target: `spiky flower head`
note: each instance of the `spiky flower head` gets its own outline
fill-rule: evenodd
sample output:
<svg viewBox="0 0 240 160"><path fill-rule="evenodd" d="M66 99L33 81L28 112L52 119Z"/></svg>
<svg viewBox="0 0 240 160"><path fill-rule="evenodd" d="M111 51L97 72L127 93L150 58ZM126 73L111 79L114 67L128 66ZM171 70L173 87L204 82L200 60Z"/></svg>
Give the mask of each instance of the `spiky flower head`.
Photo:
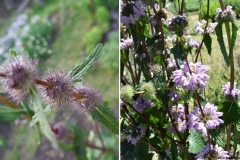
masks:
<svg viewBox="0 0 240 160"><path fill-rule="evenodd" d="M185 16L178 15L178 16L172 18L168 20L168 29L171 31L177 32L179 31L183 31L184 28L188 26L188 22Z"/></svg>
<svg viewBox="0 0 240 160"><path fill-rule="evenodd" d="M84 112L86 111L90 111L98 105L102 105L103 103L103 98L101 93L97 90L92 87L93 86L87 85L81 85L77 87L76 88L74 94L74 95L80 95L83 97L81 98L76 98L76 96L75 97L74 104L79 111Z"/></svg>
<svg viewBox="0 0 240 160"><path fill-rule="evenodd" d="M0 68L0 72L6 76L0 77L0 82L2 85L2 91L8 93L12 99L18 102L19 103L29 91L30 87L34 84L34 80L37 76L37 68L38 62L39 61L30 59L27 55L18 55L12 60L8 61L5 65Z"/></svg>
<svg viewBox="0 0 240 160"><path fill-rule="evenodd" d="M56 70L48 73L46 77L43 80L51 85L47 86L43 85L39 85L39 87L38 88L43 101L44 102L49 105L54 107L58 107L64 105L65 105L71 101L73 97L72 96L72 95L74 88L73 78L69 75L68 76L68 72L60 70Z"/></svg>
<svg viewBox="0 0 240 160"><path fill-rule="evenodd" d="M120 90L121 94L121 99L124 101L128 102L132 101L133 94L133 90L132 86L128 85L124 85L126 86L121 87L121 92Z"/></svg>
<svg viewBox="0 0 240 160"><path fill-rule="evenodd" d="M62 140L65 136L67 134L68 130L66 127L65 122L59 122L55 124L51 127L51 129L56 140L58 141Z"/></svg>
<svg viewBox="0 0 240 160"><path fill-rule="evenodd" d="M140 90L145 92L141 94L141 97L146 100L151 100L155 98L156 97L155 92L155 88L153 84L154 83L148 82L149 83L145 83L141 86Z"/></svg>

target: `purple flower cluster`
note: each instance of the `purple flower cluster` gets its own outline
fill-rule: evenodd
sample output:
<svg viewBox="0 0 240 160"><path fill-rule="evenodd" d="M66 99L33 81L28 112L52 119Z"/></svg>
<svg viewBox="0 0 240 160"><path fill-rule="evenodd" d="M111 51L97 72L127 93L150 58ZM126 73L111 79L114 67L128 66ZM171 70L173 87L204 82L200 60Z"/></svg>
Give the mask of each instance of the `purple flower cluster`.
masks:
<svg viewBox="0 0 240 160"><path fill-rule="evenodd" d="M180 98L180 94L179 94L175 91L171 90L168 95L171 101L173 102L177 102Z"/></svg>
<svg viewBox="0 0 240 160"><path fill-rule="evenodd" d="M199 109L199 107L195 107L193 112L191 113L187 116L189 120L187 124L188 124L190 129L195 129L200 132L204 134L205 135L207 135L207 129L214 129L222 123L223 123L223 120L222 120L218 117L222 116L223 113L221 112L217 112L218 107L213 105L214 104L207 103L203 108L204 117L202 114Z"/></svg>
<svg viewBox="0 0 240 160"><path fill-rule="evenodd" d="M128 50L129 48L132 49L133 49L134 45L134 43L132 37L125 39L121 39L120 45L120 49L124 50Z"/></svg>
<svg viewBox="0 0 240 160"><path fill-rule="evenodd" d="M152 101L150 100L144 100L140 95L136 101L135 100L134 108L139 112L143 112L143 110L147 107L149 107L153 105Z"/></svg>
<svg viewBox="0 0 240 160"><path fill-rule="evenodd" d="M223 11L219 8L216 9L217 15L216 13L215 20L219 23L229 22L233 21L234 17L233 19L232 12L233 12L232 10L232 6L227 6L225 10Z"/></svg>
<svg viewBox="0 0 240 160"><path fill-rule="evenodd" d="M168 59L167 60L167 68L172 70L176 68L177 68L177 67L175 59L172 60Z"/></svg>
<svg viewBox="0 0 240 160"><path fill-rule="evenodd" d="M237 98L240 93L240 89L239 91L236 87L236 83L235 82L232 90L230 90L230 82L226 83L228 84L222 86L223 91L225 96L232 96L232 98Z"/></svg>
<svg viewBox="0 0 240 160"><path fill-rule="evenodd" d="M207 22L204 20L201 21L203 22L197 21L196 20L195 25L194 30L203 35L204 34L215 34L215 28L217 24L216 22L214 23L208 23L208 26L207 27L205 32L205 26L206 28Z"/></svg>
<svg viewBox="0 0 240 160"><path fill-rule="evenodd" d="M121 22L124 23L127 28L129 27L129 24L136 24L135 19L138 19L141 15L145 15L144 10L146 9L146 5L139 1L138 0L134 1L127 1L127 3L125 3L121 0L120 3L121 7L120 11L121 15Z"/></svg>
<svg viewBox="0 0 240 160"><path fill-rule="evenodd" d="M180 104L176 105L174 105L170 107L170 112L174 120L175 120L174 123L179 132L184 132L187 128L186 119L185 121L184 114L185 116L184 106ZM171 122L168 126L168 128L170 132L170 133L174 134L172 133L176 133L174 128Z"/></svg>
<svg viewBox="0 0 240 160"><path fill-rule="evenodd" d="M201 62L198 62L194 64L192 63L189 64L189 67L185 61L183 65L181 65L180 69L173 72L174 80L176 86L180 86L184 89L191 90L193 91L198 89L196 88L200 88L200 92L201 91L205 88L207 84L207 79L210 77L206 74L204 73L208 70L209 70L210 67L206 65L202 65ZM189 68L190 68L191 72L190 74Z"/></svg>
<svg viewBox="0 0 240 160"><path fill-rule="evenodd" d="M146 129L144 126L138 126L133 129L134 130L129 130L130 135L128 136L127 141L130 142L135 145L145 133Z"/></svg>
<svg viewBox="0 0 240 160"><path fill-rule="evenodd" d="M197 41L191 39L189 42L189 46L192 48L197 48L198 49L200 45L199 44Z"/></svg>
<svg viewBox="0 0 240 160"><path fill-rule="evenodd" d="M203 149L199 152L198 153L195 157L197 160L201 160L206 158L211 157L211 159L226 159L230 157L228 154L228 152L223 150L223 148L219 147L217 144L214 146L211 145L211 149L209 149L209 146L204 146ZM211 156L210 154L211 152ZM215 157L212 157L213 156Z"/></svg>

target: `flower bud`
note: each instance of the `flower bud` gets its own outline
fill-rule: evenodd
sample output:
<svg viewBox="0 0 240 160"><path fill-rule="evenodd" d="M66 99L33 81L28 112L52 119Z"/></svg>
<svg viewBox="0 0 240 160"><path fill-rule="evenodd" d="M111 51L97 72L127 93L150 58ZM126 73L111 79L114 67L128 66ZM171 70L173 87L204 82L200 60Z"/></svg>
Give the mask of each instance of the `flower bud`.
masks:
<svg viewBox="0 0 240 160"><path fill-rule="evenodd" d="M122 87L121 90L121 99L124 101L128 102L132 101L133 94L133 90L132 86L128 85L126 85Z"/></svg>
<svg viewBox="0 0 240 160"><path fill-rule="evenodd" d="M186 27L188 26L188 22L185 16L181 16L179 15L175 17L170 19L168 22L168 27L170 31L172 31L176 32L181 31Z"/></svg>
<svg viewBox="0 0 240 160"><path fill-rule="evenodd" d="M151 100L155 98L155 89L154 85L150 82L143 84L140 89L142 91L143 91L145 92L141 94L141 97L146 100Z"/></svg>
<svg viewBox="0 0 240 160"><path fill-rule="evenodd" d="M56 140L58 141L62 140L65 136L67 134L68 130L66 127L65 122L59 122L57 123L51 127L51 129Z"/></svg>

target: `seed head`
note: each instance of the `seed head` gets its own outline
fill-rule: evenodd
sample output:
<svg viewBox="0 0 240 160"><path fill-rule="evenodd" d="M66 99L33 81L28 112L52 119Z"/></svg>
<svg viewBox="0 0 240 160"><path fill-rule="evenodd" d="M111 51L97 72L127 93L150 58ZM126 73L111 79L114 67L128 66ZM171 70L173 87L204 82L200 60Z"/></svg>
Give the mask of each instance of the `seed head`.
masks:
<svg viewBox="0 0 240 160"><path fill-rule="evenodd" d="M128 85L126 85L122 87L121 90L121 99L124 101L128 102L132 101L133 91L133 90L132 86Z"/></svg>
<svg viewBox="0 0 240 160"><path fill-rule="evenodd" d="M78 86L75 90L75 93L73 94L78 94L83 96L83 99L76 99L74 102L74 106L75 104L76 108L82 112L89 111L98 105L102 105L103 103L103 98L101 93L95 89L93 88L89 85L80 85L82 86Z"/></svg>
<svg viewBox="0 0 240 160"><path fill-rule="evenodd" d="M27 55L19 55L12 60L11 60L5 65L0 68L0 72L4 73L7 77L0 77L0 81L2 85L2 90L10 95L11 98L19 103L29 91L30 86L34 84L34 80L37 76L37 66L38 62L39 61L30 59Z"/></svg>
<svg viewBox="0 0 240 160"><path fill-rule="evenodd" d="M54 107L58 107L64 105L65 105L71 101L72 99L72 95L74 88L73 78L71 76L70 77L66 71L56 70L51 72L44 78L44 82L45 81L53 85L51 86L40 85L39 88L38 86L40 94L42 98L43 102Z"/></svg>
<svg viewBox="0 0 240 160"><path fill-rule="evenodd" d="M144 84L143 84L140 89L141 91L145 91L142 95L141 93L141 97L146 100L151 100L155 98L155 88L151 82L149 82Z"/></svg>

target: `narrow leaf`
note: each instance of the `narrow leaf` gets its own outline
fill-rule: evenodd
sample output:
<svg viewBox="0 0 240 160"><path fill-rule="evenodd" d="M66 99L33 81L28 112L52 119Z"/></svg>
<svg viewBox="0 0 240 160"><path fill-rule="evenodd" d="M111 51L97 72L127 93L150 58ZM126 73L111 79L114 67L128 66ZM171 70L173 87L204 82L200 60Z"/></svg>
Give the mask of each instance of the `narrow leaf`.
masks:
<svg viewBox="0 0 240 160"><path fill-rule="evenodd" d="M54 146L57 146L57 143L54 137L53 138L53 134L49 124L47 120L47 118L42 106L40 98L39 98L37 94L36 96L35 89L32 89L31 92L33 96L33 110L35 111L35 115L33 116L32 121L30 126L32 126L38 122L40 123L40 126L42 131L47 138L51 141Z"/></svg>
<svg viewBox="0 0 240 160"><path fill-rule="evenodd" d="M96 107L91 111L91 115L93 119L93 120L97 121L101 123L106 127L112 131L113 133L117 134L119 133L118 126L118 120L114 117L113 113L111 113L108 107L102 106L98 106Z"/></svg>
<svg viewBox="0 0 240 160"><path fill-rule="evenodd" d="M177 67L180 68L180 67L183 63L184 59L184 55L182 47L182 45L178 44L177 44L171 49L171 53L173 53L174 57L174 58L176 61Z"/></svg>
<svg viewBox="0 0 240 160"><path fill-rule="evenodd" d="M73 149L74 152L77 158L77 160L87 160L86 151L86 143L84 139L84 133L79 127L74 124L70 123L67 122L66 125L73 130L74 134ZM70 149L72 148L67 148Z"/></svg>
<svg viewBox="0 0 240 160"><path fill-rule="evenodd" d="M236 41L238 28L235 22L232 22L232 38L231 42L230 51L229 57L231 57L233 55L233 51L235 44Z"/></svg>
<svg viewBox="0 0 240 160"><path fill-rule="evenodd" d="M190 134L187 140L188 140L189 144L188 151L191 153L195 154L202 150L203 146L204 146L204 142L202 137L202 133L199 132L193 129L191 129L190 132Z"/></svg>
<svg viewBox="0 0 240 160"><path fill-rule="evenodd" d="M220 46L221 51L223 55L225 61L228 67L230 65L230 61L226 50L225 44L223 38L222 27L222 23L218 23L216 27L215 28L216 33L218 42Z"/></svg>
<svg viewBox="0 0 240 160"><path fill-rule="evenodd" d="M204 43L207 49L209 55L211 55L212 47L211 49L212 44L212 40L209 34L205 34L207 35L204 35Z"/></svg>
<svg viewBox="0 0 240 160"><path fill-rule="evenodd" d="M93 50L87 58L86 58L77 66L70 72L70 75L73 76L75 82L81 81L81 79L82 75L94 65L100 55L100 51L102 46L102 44L98 44Z"/></svg>
<svg viewBox="0 0 240 160"><path fill-rule="evenodd" d="M23 109L15 109L4 107L0 107L0 114L15 114L19 115L23 114L27 114L27 110Z"/></svg>

